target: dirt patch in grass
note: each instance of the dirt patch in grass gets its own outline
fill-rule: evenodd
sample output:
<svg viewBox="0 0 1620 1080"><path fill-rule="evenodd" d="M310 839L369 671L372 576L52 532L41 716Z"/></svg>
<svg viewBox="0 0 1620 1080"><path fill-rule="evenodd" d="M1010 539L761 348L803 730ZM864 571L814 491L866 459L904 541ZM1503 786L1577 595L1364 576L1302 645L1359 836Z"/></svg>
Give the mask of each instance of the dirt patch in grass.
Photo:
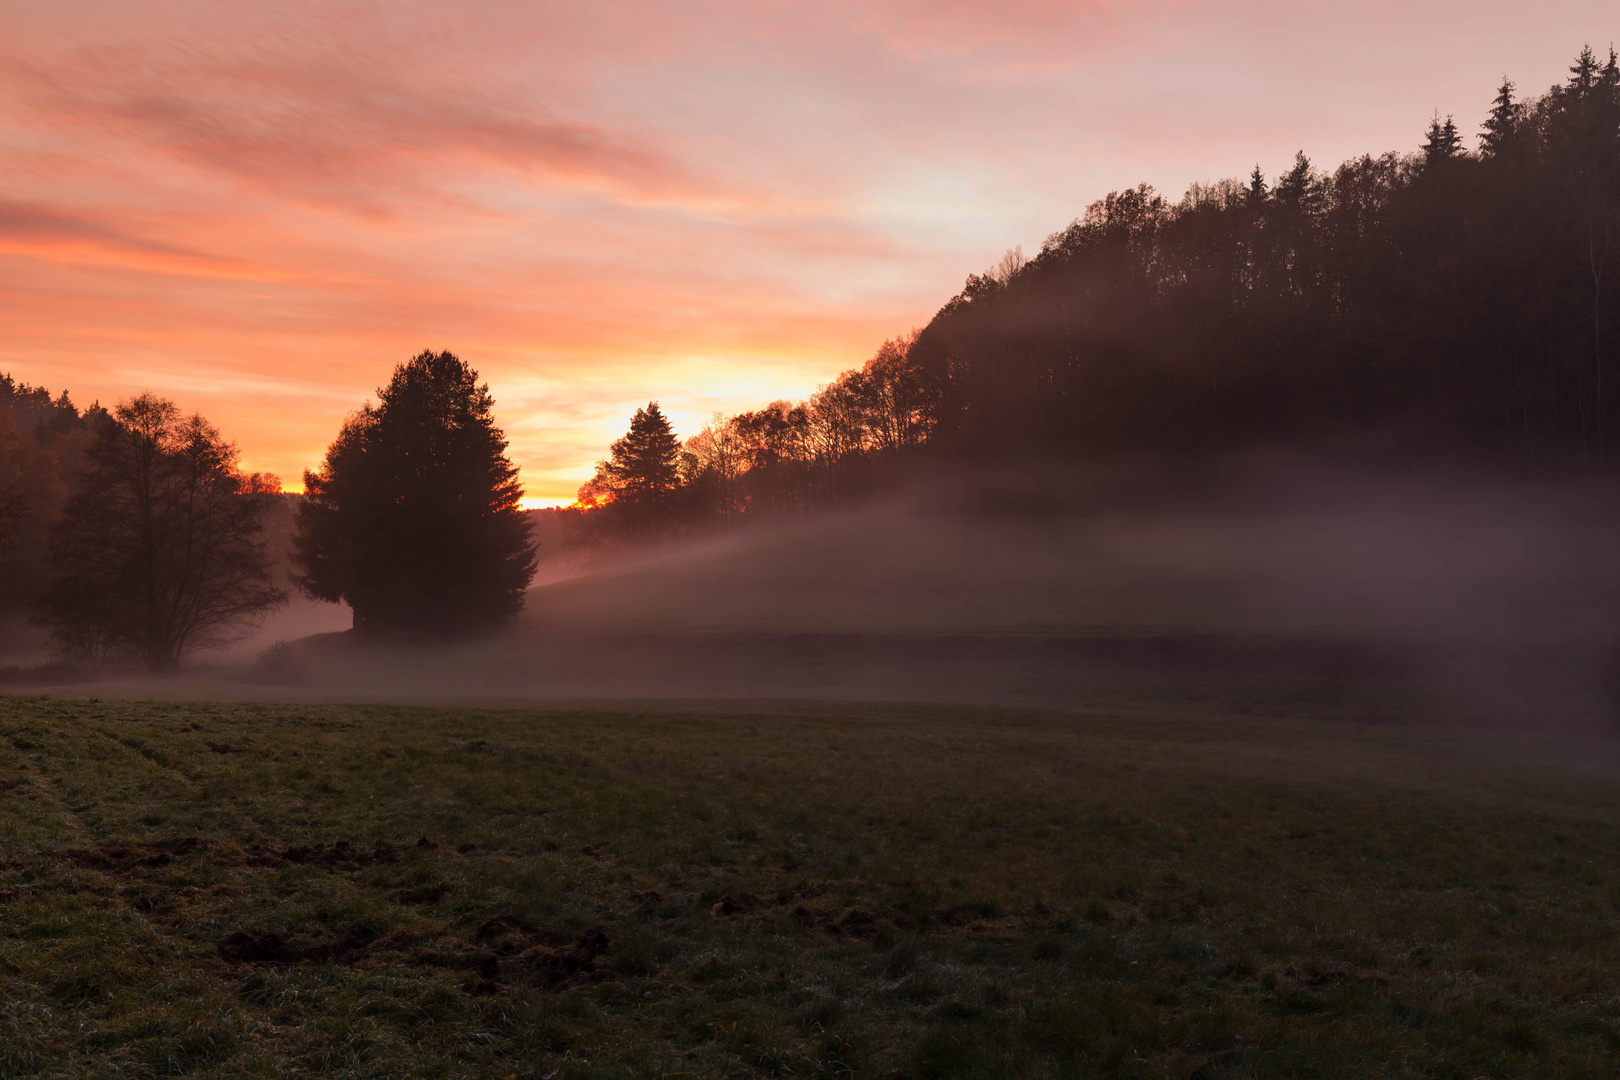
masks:
<svg viewBox="0 0 1620 1080"><path fill-rule="evenodd" d="M348 869L399 862L400 850L387 845L377 845L369 850L357 847L346 840L339 840L329 846L323 843L290 846L278 852L253 849L246 859L246 865L257 868L272 868L290 865L310 865L336 869Z"/></svg>
<svg viewBox="0 0 1620 1080"><path fill-rule="evenodd" d="M452 886L439 885L416 889L402 889L390 894L389 898L397 903L411 905L421 905L438 903L453 891Z"/></svg>
<svg viewBox="0 0 1620 1080"><path fill-rule="evenodd" d="M58 851L44 850L38 853L44 859L65 863L76 867L112 873L166 867L176 860L207 846L199 837L189 836L182 839L159 845L137 844Z"/></svg>
<svg viewBox="0 0 1620 1080"><path fill-rule="evenodd" d="M271 931L258 935L237 931L218 943L219 958L231 963L288 965L307 963L355 963L374 936L364 927L357 924L349 928L331 941L299 944L294 942L294 935L283 931Z"/></svg>

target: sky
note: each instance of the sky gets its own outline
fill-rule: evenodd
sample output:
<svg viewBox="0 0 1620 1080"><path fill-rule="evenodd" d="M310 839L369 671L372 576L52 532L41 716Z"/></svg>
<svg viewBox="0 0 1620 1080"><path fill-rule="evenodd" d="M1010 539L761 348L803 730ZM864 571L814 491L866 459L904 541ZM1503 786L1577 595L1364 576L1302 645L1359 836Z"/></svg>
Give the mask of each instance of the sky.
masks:
<svg viewBox="0 0 1620 1080"><path fill-rule="evenodd" d="M1015 245L1029 253L1107 192L1146 181L1175 200L1191 183L1286 169L1299 149L1324 168L1365 152L1415 150L1435 110L1475 132L1504 74L1532 94L1560 79L1583 43L1603 50L1620 32L1614 0L1281 3L1276 0L999 0L579 2L0 0L0 372L104 404L151 390L207 417L239 445L244 468L278 474L295 491L349 413L373 397L396 365L424 349L455 351L488 381L531 505L567 503L638 407L657 399L685 436L711 416L805 396L917 325Z"/></svg>

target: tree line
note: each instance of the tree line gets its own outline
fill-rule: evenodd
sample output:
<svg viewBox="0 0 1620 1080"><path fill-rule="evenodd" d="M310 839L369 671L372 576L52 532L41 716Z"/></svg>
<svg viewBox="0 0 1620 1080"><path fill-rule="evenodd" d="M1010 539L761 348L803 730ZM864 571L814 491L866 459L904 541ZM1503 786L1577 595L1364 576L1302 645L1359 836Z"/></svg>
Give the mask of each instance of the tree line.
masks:
<svg viewBox="0 0 1620 1080"><path fill-rule="evenodd" d="M802 402L776 401L760 409L728 417L717 415L693 436L681 441L656 401L637 411L625 436L611 445L609 457L598 464L594 476L581 487L573 511L572 543L588 546L661 539L710 524L738 520L746 514L797 513L858 498L887 486L928 441L937 421L938 393L911 361L914 334L885 342L863 367L846 372Z"/></svg>
<svg viewBox="0 0 1620 1080"><path fill-rule="evenodd" d="M1524 100L1504 78L1470 151L1454 118L1434 116L1417 151L1360 156L1325 172L1300 153L1286 172L1194 185L1174 204L1145 184L1105 195L1028 258L1015 248L992 271L974 274L921 330L887 342L863 368L846 373L811 397L713 421L679 445L655 405L645 408L578 495L576 532L585 543L693 529L753 513L795 511L860 495L891 482L922 451L933 461L1094 460L1126 454L1218 452L1260 443L1374 428L1404 435L1407 445L1532 465L1606 467L1615 456L1620 413L1620 62L1586 48L1563 83Z"/></svg>
<svg viewBox="0 0 1620 1080"><path fill-rule="evenodd" d="M86 662L174 670L189 653L250 638L269 612L287 601L289 584L312 598L349 604L357 632L367 637L425 639L458 636L499 622L517 612L535 569L535 545L519 508L520 488L492 414L493 400L472 369L450 353L425 352L398 367L377 400L348 417L318 471L305 472L305 495L288 499L275 476L241 471L236 447L201 415L183 415L175 403L147 393L104 410L97 404L81 412L68 399L0 376L0 565L7 588L0 609L26 609L65 655ZM289 532L290 566L279 574L269 536Z"/></svg>
<svg viewBox="0 0 1620 1080"><path fill-rule="evenodd" d="M1045 242L1039 254L969 281L917 337L912 359L939 392L938 434L949 447L969 453L1094 455L1139 450L1196 452L1357 427L1392 427L1449 448L1522 462L1598 464L1610 458L1620 409L1620 337L1620 66L1612 49L1604 63L1585 48L1564 83L1524 102L1504 79L1471 153L1453 119L1436 116L1418 153L1361 156L1324 173L1299 153L1292 168L1269 184L1257 168L1249 178L1195 186L1174 206L1145 185L1110 194Z"/></svg>

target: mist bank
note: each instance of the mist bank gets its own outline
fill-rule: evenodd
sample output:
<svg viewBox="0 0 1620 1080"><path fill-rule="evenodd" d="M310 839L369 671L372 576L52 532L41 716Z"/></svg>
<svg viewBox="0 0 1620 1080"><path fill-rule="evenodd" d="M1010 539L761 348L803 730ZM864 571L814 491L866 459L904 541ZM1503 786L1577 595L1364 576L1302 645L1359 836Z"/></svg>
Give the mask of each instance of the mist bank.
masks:
<svg viewBox="0 0 1620 1080"><path fill-rule="evenodd" d="M902 700L1194 714L1311 716L1370 722L1478 723L1541 730L1608 727L1620 602L1620 486L1608 478L1518 480L1435 468L1419 475L1250 456L1183 470L1160 463L1081 471L940 477L864 509L763 523L659 548L621 551L579 576L531 589L520 618L501 632L446 645L384 645L341 632L304 637L268 668L203 671L209 695L354 700L609 702L648 699ZM185 681L84 684L76 693L185 693Z"/></svg>

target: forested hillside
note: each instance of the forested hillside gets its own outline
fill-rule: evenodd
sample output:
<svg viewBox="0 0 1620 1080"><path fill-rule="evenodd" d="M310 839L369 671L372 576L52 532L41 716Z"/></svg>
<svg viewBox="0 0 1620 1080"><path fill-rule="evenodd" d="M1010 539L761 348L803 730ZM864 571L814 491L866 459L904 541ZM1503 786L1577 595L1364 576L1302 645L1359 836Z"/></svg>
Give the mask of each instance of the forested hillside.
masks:
<svg viewBox="0 0 1620 1080"><path fill-rule="evenodd" d="M798 403L782 402L713 422L656 463L619 453L659 441L635 427L581 492L586 537L658 533L700 522L842 501L888 484L906 460L1097 461L1125 454L1208 453L1272 442L1373 430L1398 434L1405 446L1536 467L1605 467L1620 453L1620 60L1584 49L1563 83L1522 101L1508 79L1498 89L1472 151L1454 119L1435 116L1418 152L1361 156L1325 172L1300 153L1287 173L1195 185L1174 204L1145 184L1106 195L1027 259L1016 249L989 273L972 275L924 328L886 342L872 360ZM635 477L649 468L675 479L652 487Z"/></svg>
<svg viewBox="0 0 1620 1080"><path fill-rule="evenodd" d="M1047 241L1035 257L974 278L927 325L912 350L912 360L940 390L940 438L984 453L1207 449L1346 426L1396 425L1481 452L1524 459L1597 461L1613 455L1620 399L1620 71L1613 53L1602 64L1586 49L1565 84L1522 104L1505 81L1483 126L1478 153L1465 152L1453 119L1435 119L1420 153L1364 156L1322 173L1301 154L1292 169L1269 185L1258 169L1249 180L1195 186L1174 206L1145 186L1111 194Z"/></svg>

